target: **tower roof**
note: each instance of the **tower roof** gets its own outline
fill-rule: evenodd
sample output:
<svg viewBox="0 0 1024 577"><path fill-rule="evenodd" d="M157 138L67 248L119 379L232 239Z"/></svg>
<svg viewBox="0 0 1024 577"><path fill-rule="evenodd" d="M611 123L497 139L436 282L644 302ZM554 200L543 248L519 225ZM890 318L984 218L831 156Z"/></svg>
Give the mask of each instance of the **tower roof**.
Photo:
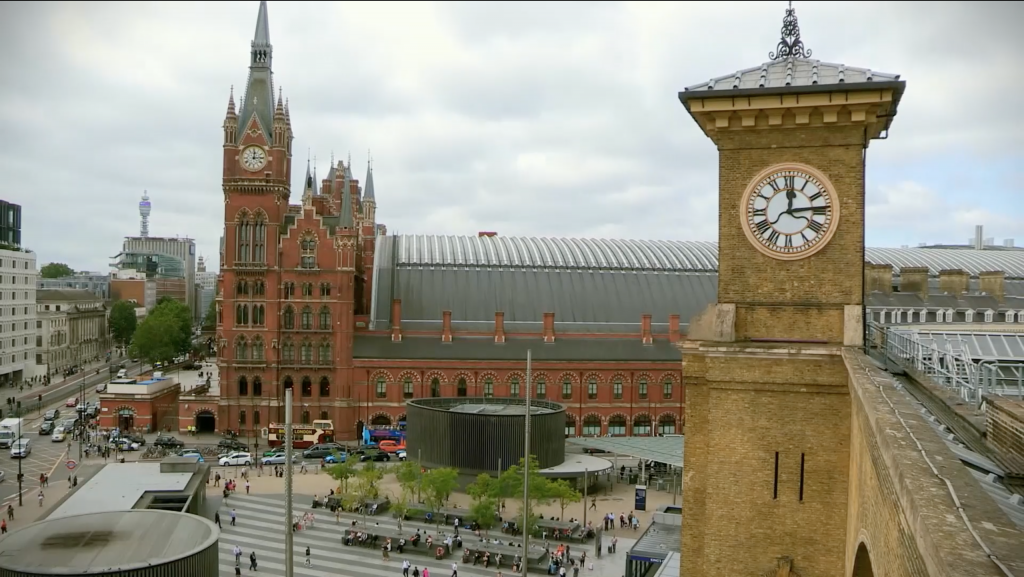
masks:
<svg viewBox="0 0 1024 577"><path fill-rule="evenodd" d="M267 2L263 0L260 4L254 36L251 46L250 68L244 95L240 103L238 141L241 142L254 115L258 120L266 141L272 142L270 131L273 125L275 110L274 90L272 72L272 47L269 37Z"/></svg>
<svg viewBox="0 0 1024 577"><path fill-rule="evenodd" d="M345 176L341 193L342 201L339 224L340 228L346 228L350 229L354 228L354 214L351 196L349 173L345 167Z"/></svg>
<svg viewBox="0 0 1024 577"><path fill-rule="evenodd" d="M363 201L371 201L375 202L375 197L372 167L372 162L368 162L367 173L365 187L363 193Z"/></svg>

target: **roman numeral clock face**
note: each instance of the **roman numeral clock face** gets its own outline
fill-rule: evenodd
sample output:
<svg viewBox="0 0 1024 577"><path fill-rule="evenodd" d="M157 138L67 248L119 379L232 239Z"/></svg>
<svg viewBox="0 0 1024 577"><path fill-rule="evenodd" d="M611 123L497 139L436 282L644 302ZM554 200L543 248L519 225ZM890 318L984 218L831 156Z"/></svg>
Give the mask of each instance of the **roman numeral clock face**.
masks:
<svg viewBox="0 0 1024 577"><path fill-rule="evenodd" d="M743 229L748 239L760 252L779 260L795 260L808 257L825 247L835 232L838 224L839 206L834 187L822 173L806 165L788 164L769 168L757 176L748 187L743 197L740 209Z"/></svg>

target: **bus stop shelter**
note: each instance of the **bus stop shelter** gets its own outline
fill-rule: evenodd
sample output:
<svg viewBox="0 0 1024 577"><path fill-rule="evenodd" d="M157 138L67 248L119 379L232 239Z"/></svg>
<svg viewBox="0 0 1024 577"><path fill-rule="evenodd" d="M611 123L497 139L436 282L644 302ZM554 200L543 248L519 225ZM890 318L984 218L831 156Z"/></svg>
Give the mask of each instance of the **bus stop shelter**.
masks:
<svg viewBox="0 0 1024 577"><path fill-rule="evenodd" d="M683 464L684 436L674 436L672 437L582 437L568 438L567 442L590 451L602 452L611 454L614 467L619 469L618 456L663 463L669 466L675 471L681 471ZM641 477L637 479L646 482L645 478ZM663 491L669 487L658 487Z"/></svg>

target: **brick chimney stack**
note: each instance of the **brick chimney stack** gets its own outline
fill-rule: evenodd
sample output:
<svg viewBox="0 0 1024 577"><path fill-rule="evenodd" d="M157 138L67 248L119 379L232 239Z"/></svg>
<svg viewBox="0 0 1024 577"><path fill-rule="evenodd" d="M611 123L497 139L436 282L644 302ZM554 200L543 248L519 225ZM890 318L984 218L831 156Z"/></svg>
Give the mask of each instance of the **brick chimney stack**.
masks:
<svg viewBox="0 0 1024 577"><path fill-rule="evenodd" d="M901 267L900 272L900 293L918 294L923 300L927 299L929 292L929 269L926 267Z"/></svg>
<svg viewBox="0 0 1024 577"><path fill-rule="evenodd" d="M981 291L994 297L1000 303L1005 303L1005 273L1002 271L987 271L979 273L979 283Z"/></svg>
<svg viewBox="0 0 1024 577"><path fill-rule="evenodd" d="M401 319L401 299L394 299L392 303L391 320L391 337L393 342L401 342L402 338L400 325Z"/></svg>
<svg viewBox="0 0 1024 577"><path fill-rule="evenodd" d="M543 343L555 343L555 338L554 321L555 315L553 312L545 312L543 315Z"/></svg>
<svg viewBox="0 0 1024 577"><path fill-rule="evenodd" d="M892 294L893 267L889 264L865 264L865 294L876 291L888 294Z"/></svg>
<svg viewBox="0 0 1024 577"><path fill-rule="evenodd" d="M441 339L443 343L448 343L452 342L451 318L452 312L447 310L443 312L443 326Z"/></svg>
<svg viewBox="0 0 1024 577"><path fill-rule="evenodd" d="M652 325L652 314L643 314L641 318L641 334L642 344L647 345L653 344Z"/></svg>
<svg viewBox="0 0 1024 577"><path fill-rule="evenodd" d="M947 269L939 271L939 279L940 291L948 293L951 295L958 296L968 292L969 284L969 277L968 273L960 269Z"/></svg>
<svg viewBox="0 0 1024 577"><path fill-rule="evenodd" d="M504 312L495 312L495 328L494 339L495 343L505 343L504 318Z"/></svg>
<svg viewBox="0 0 1024 577"><path fill-rule="evenodd" d="M680 340L680 315L674 314L669 316L669 338L670 342L675 343Z"/></svg>

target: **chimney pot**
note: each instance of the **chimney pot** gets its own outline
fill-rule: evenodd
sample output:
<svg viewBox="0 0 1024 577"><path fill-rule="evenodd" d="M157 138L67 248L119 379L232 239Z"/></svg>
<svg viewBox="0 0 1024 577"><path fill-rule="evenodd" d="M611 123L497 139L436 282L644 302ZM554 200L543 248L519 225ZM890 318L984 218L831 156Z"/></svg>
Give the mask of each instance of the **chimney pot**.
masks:
<svg viewBox="0 0 1024 577"><path fill-rule="evenodd" d="M443 312L443 321L442 342L447 343L453 342L452 341L451 318L452 312L447 310Z"/></svg>
<svg viewBox="0 0 1024 577"><path fill-rule="evenodd" d="M929 277L930 269L927 267L900 267L900 292L912 294L916 294L923 300L927 300L929 293Z"/></svg>
<svg viewBox="0 0 1024 577"><path fill-rule="evenodd" d="M968 273L960 269L947 269L939 271L939 283L940 291L956 296L958 296L968 292L969 284L969 277Z"/></svg>
<svg viewBox="0 0 1024 577"><path fill-rule="evenodd" d="M652 320L652 314L643 314L641 318L641 337L643 345L649 345L653 344L653 337L651 328Z"/></svg>
<svg viewBox="0 0 1024 577"><path fill-rule="evenodd" d="M391 322L391 334L393 342L401 342L402 338L400 322L401 320L401 299L394 299L392 303Z"/></svg>
<svg viewBox="0 0 1024 577"><path fill-rule="evenodd" d="M504 312L495 312L495 333L494 338L496 343L505 343L504 320Z"/></svg>
<svg viewBox="0 0 1024 577"><path fill-rule="evenodd" d="M674 343L680 341L680 315L674 314L669 316L669 336L670 342Z"/></svg>
<svg viewBox="0 0 1024 577"><path fill-rule="evenodd" d="M981 291L993 296L1001 304L1005 302L1005 273L1002 271L987 271L979 273L979 283Z"/></svg>
<svg viewBox="0 0 1024 577"><path fill-rule="evenodd" d="M555 338L554 323L555 313L551 312L545 312L543 315L543 343L555 343Z"/></svg>

